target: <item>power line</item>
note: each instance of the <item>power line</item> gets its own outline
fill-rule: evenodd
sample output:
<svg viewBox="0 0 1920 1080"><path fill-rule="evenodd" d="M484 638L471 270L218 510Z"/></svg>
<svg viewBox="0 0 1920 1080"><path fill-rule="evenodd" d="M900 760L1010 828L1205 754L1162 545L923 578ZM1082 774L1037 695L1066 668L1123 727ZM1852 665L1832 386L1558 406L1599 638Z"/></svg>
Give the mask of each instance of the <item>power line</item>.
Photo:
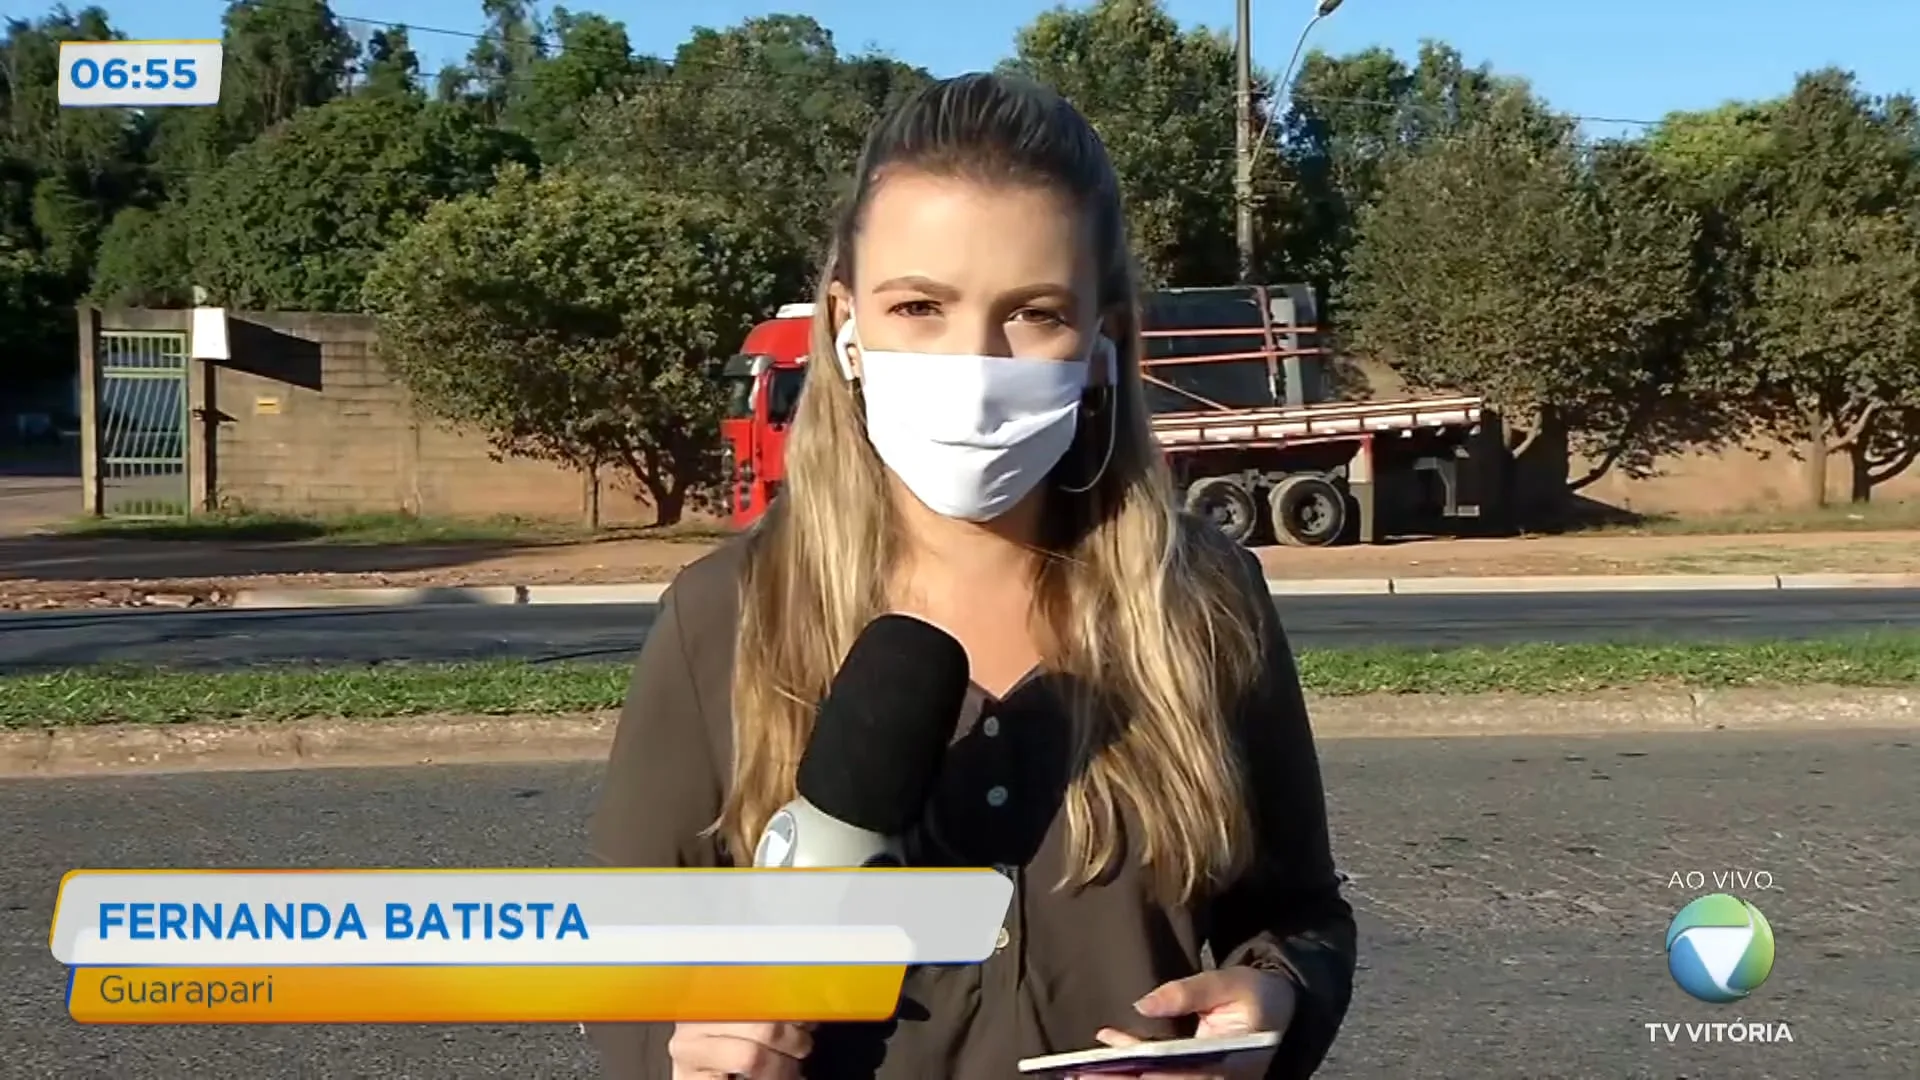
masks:
<svg viewBox="0 0 1920 1080"><path fill-rule="evenodd" d="M502 45L528 45L565 48L564 43L552 34L525 37L412 24L333 12L335 20L358 24ZM760 70L750 66L699 58L674 59L661 56L580 45L564 50L636 63L655 63L671 67L691 66L702 69L761 75ZM1412 102L1333 95L1296 94L1287 96L1287 101L1400 111L1417 106ZM1603 124L1649 128L1658 126L1662 121L1655 119L1563 113L1554 114L1577 123ZM254 0L255 6L292 10L288 5L278 0Z"/></svg>

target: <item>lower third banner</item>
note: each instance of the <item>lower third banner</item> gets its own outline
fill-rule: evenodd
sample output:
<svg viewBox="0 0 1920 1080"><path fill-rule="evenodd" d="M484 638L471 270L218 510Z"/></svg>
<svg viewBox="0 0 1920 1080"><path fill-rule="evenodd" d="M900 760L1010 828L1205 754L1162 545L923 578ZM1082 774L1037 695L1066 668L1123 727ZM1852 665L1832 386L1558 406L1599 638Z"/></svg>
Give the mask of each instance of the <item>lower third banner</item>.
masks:
<svg viewBox="0 0 1920 1080"><path fill-rule="evenodd" d="M908 965L976 963L990 955L1011 899L1012 882L992 870L380 871L74 871L62 883L51 935L53 956L70 967L69 1012L89 1023L454 1023L792 1020L829 1022L885 1019L893 1014Z"/></svg>

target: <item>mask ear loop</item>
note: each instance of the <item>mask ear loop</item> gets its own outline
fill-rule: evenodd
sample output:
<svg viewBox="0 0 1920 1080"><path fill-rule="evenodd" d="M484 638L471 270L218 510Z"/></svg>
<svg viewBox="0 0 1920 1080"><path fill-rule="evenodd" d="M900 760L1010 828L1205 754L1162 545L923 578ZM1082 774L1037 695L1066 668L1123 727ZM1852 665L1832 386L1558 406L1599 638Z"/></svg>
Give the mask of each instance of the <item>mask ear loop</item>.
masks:
<svg viewBox="0 0 1920 1080"><path fill-rule="evenodd" d="M1117 440L1117 350L1111 339L1101 335L1097 348L1106 355L1107 381L1106 390L1108 398L1106 411L1108 418L1106 445L1099 466L1086 484L1079 486L1059 485L1059 490L1071 494L1083 494L1091 491L1100 482L1111 460Z"/></svg>

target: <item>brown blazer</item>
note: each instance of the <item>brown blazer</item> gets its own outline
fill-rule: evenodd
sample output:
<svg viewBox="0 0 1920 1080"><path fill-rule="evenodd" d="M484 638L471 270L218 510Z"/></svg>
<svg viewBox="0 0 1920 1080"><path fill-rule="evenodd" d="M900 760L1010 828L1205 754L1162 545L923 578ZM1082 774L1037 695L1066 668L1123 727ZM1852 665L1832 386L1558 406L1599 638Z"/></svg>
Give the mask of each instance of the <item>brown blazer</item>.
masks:
<svg viewBox="0 0 1920 1080"><path fill-rule="evenodd" d="M1208 960L1289 971L1301 988L1299 1007L1268 1077L1307 1077L1319 1066L1348 1009L1355 963L1355 927L1331 858L1319 767L1293 657L1277 617L1266 620L1267 674L1240 711L1239 739L1250 774L1260 849L1253 870L1198 904L1170 908L1154 902L1141 869L1130 860L1099 885L1060 891L1068 829L1060 805L1070 748L1064 700L1081 690L1040 672L999 700L973 689L929 812L955 865L994 865L1015 880L1015 896L998 950L983 964L910 968L895 1019L886 1023L825 1025L804 1070L812 1080L1008 1080L1020 1058L1088 1048L1105 1025L1153 1038L1185 1034L1175 1023L1139 1018L1131 1003L1162 982L1202 971ZM593 856L613 866L692 867L735 864L719 840L702 834L719 813L733 758L730 687L743 548L736 541L688 566L667 591L636 666L589 839ZM592 1026L607 1076L621 1080L669 1080L668 1023ZM1256 563L1248 579L1271 611Z"/></svg>

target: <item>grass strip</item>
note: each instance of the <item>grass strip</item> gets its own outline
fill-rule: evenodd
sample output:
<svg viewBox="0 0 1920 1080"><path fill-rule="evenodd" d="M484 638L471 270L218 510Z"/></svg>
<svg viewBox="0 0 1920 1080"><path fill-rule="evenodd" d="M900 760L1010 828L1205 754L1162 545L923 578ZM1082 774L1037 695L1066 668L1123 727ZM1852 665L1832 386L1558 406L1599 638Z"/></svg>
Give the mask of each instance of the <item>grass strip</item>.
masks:
<svg viewBox="0 0 1920 1080"><path fill-rule="evenodd" d="M1886 632L1803 640L1747 642L1670 642L1639 644L1533 644L1426 651L1398 649L1304 651L1299 657L1303 685L1325 695L1511 693L1532 694L1572 693L1641 686L1703 688L1811 686L1884 687L1920 684L1920 632Z"/></svg>
<svg viewBox="0 0 1920 1080"><path fill-rule="evenodd" d="M513 662L278 668L201 672L120 667L75 669L0 677L0 727L16 729L113 723L164 724L218 721L279 721L306 718L376 719L426 715L566 714L618 708L631 671L626 663L539 663ZM1920 685L1920 633L1896 632L1804 641L1713 643L1522 645L1429 651L1400 648L1303 651L1298 660L1307 690L1323 695L1512 693L1549 694L1644 686L1712 688L1823 685L1854 687Z"/></svg>

